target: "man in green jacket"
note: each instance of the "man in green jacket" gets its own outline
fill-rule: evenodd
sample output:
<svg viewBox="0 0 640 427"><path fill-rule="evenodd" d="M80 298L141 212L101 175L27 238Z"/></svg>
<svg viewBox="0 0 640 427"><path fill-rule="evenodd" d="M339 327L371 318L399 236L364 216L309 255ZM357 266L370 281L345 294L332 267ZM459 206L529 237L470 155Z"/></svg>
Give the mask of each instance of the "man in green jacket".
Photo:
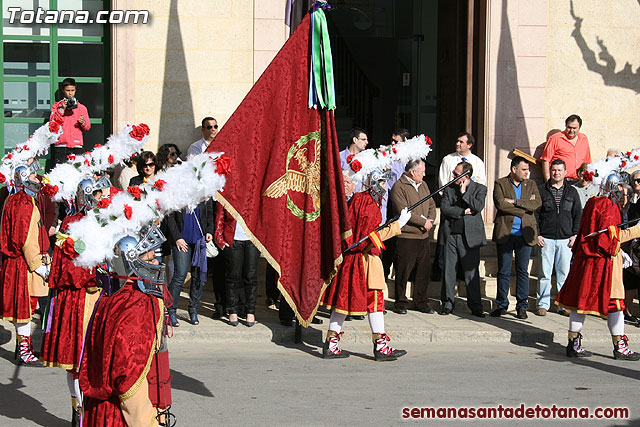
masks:
<svg viewBox="0 0 640 427"><path fill-rule="evenodd" d="M517 302L516 309L516 317L520 319L526 319L528 306L529 286L528 262L530 258L532 246L537 244L537 229L535 213L541 206L541 198L536 183L528 178L529 174L529 165L525 158L516 155L511 162L511 171L509 176L496 180L493 195L494 204L497 210L494 227L493 240L497 245L498 267L497 293L496 300L497 308L491 313L491 317L499 317L507 313L512 259L515 252L517 278L516 293Z"/></svg>

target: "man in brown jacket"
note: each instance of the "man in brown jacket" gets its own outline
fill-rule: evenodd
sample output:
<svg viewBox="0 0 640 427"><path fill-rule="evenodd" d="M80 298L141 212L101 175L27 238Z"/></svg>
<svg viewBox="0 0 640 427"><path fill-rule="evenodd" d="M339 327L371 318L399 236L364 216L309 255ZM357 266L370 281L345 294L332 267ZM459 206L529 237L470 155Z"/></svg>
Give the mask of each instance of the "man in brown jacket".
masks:
<svg viewBox="0 0 640 427"><path fill-rule="evenodd" d="M537 244L537 229L535 213L541 206L541 198L536 183L528 178L529 174L529 164L523 157L515 156L511 163L511 171L509 175L496 181L493 196L494 203L497 210L494 227L493 240L497 244L498 266L498 273L496 302L497 308L491 313L491 317L499 317L507 313L512 258L515 251L517 280L516 293L517 303L516 308L517 312L516 317L520 319L526 319L528 306L529 286L528 262L531 254L531 247Z"/></svg>
<svg viewBox="0 0 640 427"><path fill-rule="evenodd" d="M406 295L406 285L410 274L415 268L415 276L413 298L417 310L431 315L435 312L428 304L427 289L429 277L430 258L429 247L429 235L436 216L436 206L433 198L411 211L411 218L403 228L401 234L397 238L394 262L396 271L395 282L395 312L401 314L407 314L408 301ZM392 188L390 194L390 199L394 215L398 215L404 207L409 207L430 194L428 186L423 180L425 173L425 163L421 160L410 161L406 166L405 172Z"/></svg>

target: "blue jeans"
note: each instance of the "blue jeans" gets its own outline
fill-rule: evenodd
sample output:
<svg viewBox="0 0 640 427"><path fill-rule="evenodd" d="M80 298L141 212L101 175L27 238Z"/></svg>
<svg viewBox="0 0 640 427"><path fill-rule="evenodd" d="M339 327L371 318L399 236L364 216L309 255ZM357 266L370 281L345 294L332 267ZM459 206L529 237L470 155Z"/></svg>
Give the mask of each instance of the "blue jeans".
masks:
<svg viewBox="0 0 640 427"><path fill-rule="evenodd" d="M197 312L200 305L200 301L203 291L203 284L200 279L200 267L191 266L193 252L195 244L188 244L187 252L183 252L177 248L174 244L171 250L174 267L174 272L169 285L169 291L173 299L173 303L167 310L174 313L178 307L179 297L186 278L187 272L191 271L191 283L189 293L189 312Z"/></svg>
<svg viewBox="0 0 640 427"><path fill-rule="evenodd" d="M556 270L557 288L559 293L566 279L569 272L572 255L572 250L568 247L569 239L559 239L557 240L544 238L545 246L541 248L539 260L540 262L538 290L537 293L537 308L549 309L550 305L551 281L554 265Z"/></svg>
<svg viewBox="0 0 640 427"><path fill-rule="evenodd" d="M529 282L528 263L531 253L531 247L526 244L522 236L511 235L505 244L497 244L498 266L498 274L496 303L497 307L507 310L509 305L508 298L510 287L510 283L511 269L513 253L515 252L517 282L516 289L516 298L517 300L516 309L528 309Z"/></svg>

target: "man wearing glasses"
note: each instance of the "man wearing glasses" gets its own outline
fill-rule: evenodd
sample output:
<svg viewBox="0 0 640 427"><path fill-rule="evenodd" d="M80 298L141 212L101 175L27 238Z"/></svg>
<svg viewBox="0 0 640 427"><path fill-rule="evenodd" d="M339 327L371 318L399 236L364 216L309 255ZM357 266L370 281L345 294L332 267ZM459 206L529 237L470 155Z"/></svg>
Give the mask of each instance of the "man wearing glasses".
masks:
<svg viewBox="0 0 640 427"><path fill-rule="evenodd" d="M356 127L351 130L351 137L352 139L350 145L344 150L340 152L341 166L343 171L344 170L350 169L350 162L346 159L348 159L350 155L355 155L366 149L368 142L368 138L366 132L360 128ZM359 187L355 190L358 191Z"/></svg>
<svg viewBox="0 0 640 427"><path fill-rule="evenodd" d="M209 145L214 139L218 132L218 125L216 120L212 117L205 117L201 123L201 129L203 137L199 140L190 145L189 149L188 147L187 157L190 157L205 152Z"/></svg>

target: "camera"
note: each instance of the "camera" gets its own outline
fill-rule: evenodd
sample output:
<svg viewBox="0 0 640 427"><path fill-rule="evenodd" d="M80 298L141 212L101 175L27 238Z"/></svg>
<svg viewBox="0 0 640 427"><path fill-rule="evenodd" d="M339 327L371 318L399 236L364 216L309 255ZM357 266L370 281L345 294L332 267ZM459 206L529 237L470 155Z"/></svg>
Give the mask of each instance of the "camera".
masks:
<svg viewBox="0 0 640 427"><path fill-rule="evenodd" d="M71 110L77 108L78 105L77 100L75 97L68 97L70 98L65 98L67 102L66 108L67 110Z"/></svg>

